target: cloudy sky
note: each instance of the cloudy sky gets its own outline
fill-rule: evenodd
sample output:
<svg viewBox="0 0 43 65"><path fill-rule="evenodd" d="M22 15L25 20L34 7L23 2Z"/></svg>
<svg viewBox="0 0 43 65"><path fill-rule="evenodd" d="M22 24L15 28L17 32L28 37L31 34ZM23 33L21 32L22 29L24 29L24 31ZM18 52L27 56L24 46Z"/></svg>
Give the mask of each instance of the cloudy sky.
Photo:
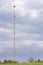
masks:
<svg viewBox="0 0 43 65"><path fill-rule="evenodd" d="M24 61L28 60L29 57L34 57L35 59L39 58L43 59L43 0L0 0L1 4L0 2L0 60L9 59L14 59L14 32L13 34L14 28L14 10L13 6L16 5L15 11L16 19L16 59L20 61Z"/></svg>

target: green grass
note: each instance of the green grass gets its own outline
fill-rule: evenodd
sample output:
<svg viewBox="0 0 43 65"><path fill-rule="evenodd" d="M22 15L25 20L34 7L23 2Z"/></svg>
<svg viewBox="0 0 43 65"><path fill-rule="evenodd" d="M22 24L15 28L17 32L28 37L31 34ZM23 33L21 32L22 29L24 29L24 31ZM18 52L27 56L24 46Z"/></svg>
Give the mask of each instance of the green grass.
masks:
<svg viewBox="0 0 43 65"><path fill-rule="evenodd" d="M1 65L43 65L43 63L14 63L16 64L13 63L9 64L11 63L7 64L0 64Z"/></svg>

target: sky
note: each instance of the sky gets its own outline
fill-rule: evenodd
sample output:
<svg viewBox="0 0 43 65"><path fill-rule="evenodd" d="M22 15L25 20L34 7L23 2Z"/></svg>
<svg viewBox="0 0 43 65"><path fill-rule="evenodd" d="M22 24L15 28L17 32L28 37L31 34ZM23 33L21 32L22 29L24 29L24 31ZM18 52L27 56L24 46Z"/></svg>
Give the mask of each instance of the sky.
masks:
<svg viewBox="0 0 43 65"><path fill-rule="evenodd" d="M41 58L39 59L43 59L43 0L0 0L1 4L0 2L0 60L9 59L14 59L14 13L15 13L16 28L15 31L16 29L15 37L16 35L16 46L15 44L16 48L15 50L16 52L16 60L21 61L26 61L30 58L28 57L34 57L36 59ZM16 5L15 12L14 11L14 10L13 6Z"/></svg>

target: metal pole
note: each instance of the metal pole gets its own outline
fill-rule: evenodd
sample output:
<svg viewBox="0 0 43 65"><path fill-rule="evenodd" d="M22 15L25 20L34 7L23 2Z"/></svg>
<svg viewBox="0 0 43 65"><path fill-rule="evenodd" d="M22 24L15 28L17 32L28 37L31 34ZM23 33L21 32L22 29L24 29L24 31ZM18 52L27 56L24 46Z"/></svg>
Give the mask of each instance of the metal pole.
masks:
<svg viewBox="0 0 43 65"><path fill-rule="evenodd" d="M15 60L15 43L16 45L15 40L15 24L16 26L15 17L15 7L17 6L13 6L14 8L14 62Z"/></svg>

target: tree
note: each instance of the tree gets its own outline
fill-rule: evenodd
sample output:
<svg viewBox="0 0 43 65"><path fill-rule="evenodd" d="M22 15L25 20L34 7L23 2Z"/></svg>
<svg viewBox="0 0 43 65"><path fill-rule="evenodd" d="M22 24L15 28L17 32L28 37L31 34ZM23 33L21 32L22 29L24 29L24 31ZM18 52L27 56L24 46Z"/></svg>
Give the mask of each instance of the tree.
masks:
<svg viewBox="0 0 43 65"><path fill-rule="evenodd" d="M7 59L6 61L5 59L3 63L7 63Z"/></svg>
<svg viewBox="0 0 43 65"><path fill-rule="evenodd" d="M38 59L38 62L40 62L40 59Z"/></svg>
<svg viewBox="0 0 43 65"><path fill-rule="evenodd" d="M1 65L1 60L0 63Z"/></svg>
<svg viewBox="0 0 43 65"><path fill-rule="evenodd" d="M34 62L34 58L32 57L30 57L29 60L29 62Z"/></svg>

